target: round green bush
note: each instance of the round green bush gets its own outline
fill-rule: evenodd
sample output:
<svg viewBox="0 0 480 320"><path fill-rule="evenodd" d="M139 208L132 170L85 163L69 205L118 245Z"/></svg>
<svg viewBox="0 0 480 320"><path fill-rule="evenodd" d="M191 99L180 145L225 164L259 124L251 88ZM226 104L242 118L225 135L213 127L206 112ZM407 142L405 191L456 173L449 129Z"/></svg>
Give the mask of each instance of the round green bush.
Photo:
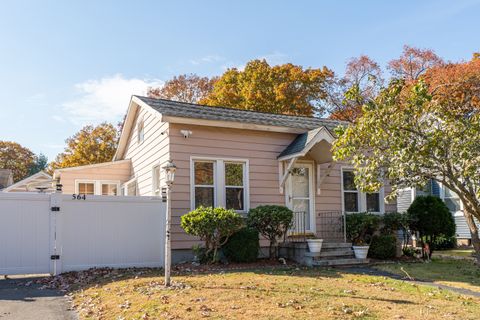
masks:
<svg viewBox="0 0 480 320"><path fill-rule="evenodd" d="M370 213L352 213L346 215L346 235L349 240L355 245L366 245L370 243L372 238L373 234L378 230L381 218L377 215Z"/></svg>
<svg viewBox="0 0 480 320"><path fill-rule="evenodd" d="M243 228L239 230L239 231L232 235L222 249L225 256L229 261L236 262L253 262L257 260L259 252L259 235L258 231L252 228Z"/></svg>
<svg viewBox="0 0 480 320"><path fill-rule="evenodd" d="M291 225L293 218L293 212L288 208L284 206L272 205L263 205L250 210L247 219L247 225L257 230L263 236L270 241L269 252L270 259L275 259L277 255L277 239L283 236Z"/></svg>
<svg viewBox="0 0 480 320"><path fill-rule="evenodd" d="M390 259L395 257L396 253L396 240L395 236L391 235L378 235L380 236L375 235L372 239L370 246L368 255L370 258L381 259Z"/></svg>

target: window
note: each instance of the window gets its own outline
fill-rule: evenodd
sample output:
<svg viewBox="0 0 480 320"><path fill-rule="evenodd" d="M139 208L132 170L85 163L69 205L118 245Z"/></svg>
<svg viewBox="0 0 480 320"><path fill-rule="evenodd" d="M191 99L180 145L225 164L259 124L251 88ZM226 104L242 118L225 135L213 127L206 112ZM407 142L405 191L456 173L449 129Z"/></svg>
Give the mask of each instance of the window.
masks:
<svg viewBox="0 0 480 320"><path fill-rule="evenodd" d="M371 212L380 212L380 195L377 191L377 193L367 193L366 196L366 211Z"/></svg>
<svg viewBox="0 0 480 320"><path fill-rule="evenodd" d="M143 142L145 137L144 136L144 123L143 119L139 121L137 127L137 139L139 144Z"/></svg>
<svg viewBox="0 0 480 320"><path fill-rule="evenodd" d="M248 209L248 198L247 161L220 159L213 160L207 159L196 159L192 161L192 200L192 209L202 206L220 206L229 209L233 209L240 212L246 212Z"/></svg>
<svg viewBox="0 0 480 320"><path fill-rule="evenodd" d="M214 166L214 162L194 161L194 198L195 208L202 206L207 207L211 206L215 206L215 189Z"/></svg>
<svg viewBox="0 0 480 320"><path fill-rule="evenodd" d="M225 189L226 209L232 209L242 211L244 210L244 163L235 163L225 162Z"/></svg>
<svg viewBox="0 0 480 320"><path fill-rule="evenodd" d="M359 212L359 191L358 191L354 181L354 175L353 171L343 171L343 191L344 211L349 212Z"/></svg>
<svg viewBox="0 0 480 320"><path fill-rule="evenodd" d="M77 184L77 186L78 194L93 195L95 194L95 183L91 182L81 182Z"/></svg>
<svg viewBox="0 0 480 320"><path fill-rule="evenodd" d="M449 190L448 188L444 187L444 201L447 207L449 208L450 212L454 213L462 210L461 203L461 202L457 194Z"/></svg>
<svg viewBox="0 0 480 320"><path fill-rule="evenodd" d="M125 190L126 194L124 195L131 196L136 196L137 194L137 185L136 180L134 180L132 181L127 183L126 186Z"/></svg>
<svg viewBox="0 0 480 320"><path fill-rule="evenodd" d="M155 196L159 196L161 195L160 180L160 165L157 165L153 167L152 172L152 194Z"/></svg>
<svg viewBox="0 0 480 320"><path fill-rule="evenodd" d="M107 196L115 196L117 195L118 185L115 183L102 183L102 195Z"/></svg>
<svg viewBox="0 0 480 320"><path fill-rule="evenodd" d="M120 181L100 180L76 180L75 185L75 193L79 194L92 195L96 195L115 196L119 194L118 192L120 187Z"/></svg>
<svg viewBox="0 0 480 320"><path fill-rule="evenodd" d="M354 178L355 178L354 171L347 169L342 171L343 203L343 210L346 212L360 212L365 211L370 212L383 213L384 209L383 202L381 201L383 198L383 187L379 192L369 193L364 193L360 192L355 184Z"/></svg>

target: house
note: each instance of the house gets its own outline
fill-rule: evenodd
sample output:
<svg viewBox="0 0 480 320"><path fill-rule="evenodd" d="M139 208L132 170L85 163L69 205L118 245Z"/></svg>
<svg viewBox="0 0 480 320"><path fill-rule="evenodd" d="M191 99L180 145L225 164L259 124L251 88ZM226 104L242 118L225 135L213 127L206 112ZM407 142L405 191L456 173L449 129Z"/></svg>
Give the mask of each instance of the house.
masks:
<svg viewBox="0 0 480 320"><path fill-rule="evenodd" d="M32 175L22 180L17 182L2 190L4 192L42 192L49 193L54 192L54 188L52 184L52 176L42 171Z"/></svg>
<svg viewBox="0 0 480 320"><path fill-rule="evenodd" d="M377 193L362 193L355 187L352 168L346 164L333 162L330 149L334 138L333 129L341 124L337 121L317 118L273 114L219 107L212 107L137 96L133 96L127 112L117 151L112 162L80 167L55 170L54 179L63 185L63 192L96 195L160 196L164 180L162 166L170 159L176 164L177 170L172 192L172 245L174 262L189 257L192 245L197 243L196 239L186 234L180 226L180 216L199 206L225 206L245 215L250 208L265 204L286 205L302 216L296 217L298 231L314 233L327 240L344 241L342 212L369 211L381 213L396 210L396 203L384 203L384 195L391 191L387 185Z"/></svg>
<svg viewBox="0 0 480 320"><path fill-rule="evenodd" d="M11 170L9 169L0 169L0 190L4 191L2 190L12 184L13 184L13 174Z"/></svg>
<svg viewBox="0 0 480 320"><path fill-rule="evenodd" d="M436 181L431 179L423 189L417 188L408 188L400 190L397 200L397 208L399 212L405 212L416 197L420 196L431 195L441 198L445 203L454 217L456 228L457 245L471 245L471 236L470 231L463 213L463 205L457 195L441 184ZM480 223L476 222L480 229Z"/></svg>

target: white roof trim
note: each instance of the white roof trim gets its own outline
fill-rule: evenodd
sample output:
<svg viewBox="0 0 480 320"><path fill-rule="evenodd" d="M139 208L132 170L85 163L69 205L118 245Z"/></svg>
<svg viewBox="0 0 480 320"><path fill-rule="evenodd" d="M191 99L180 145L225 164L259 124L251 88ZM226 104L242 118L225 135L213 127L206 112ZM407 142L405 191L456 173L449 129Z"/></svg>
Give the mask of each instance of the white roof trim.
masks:
<svg viewBox="0 0 480 320"><path fill-rule="evenodd" d="M39 172L26 178L15 183L6 188L2 189L3 192L7 192L16 188L22 185L27 184L31 181L35 179L43 176L49 179L52 179L52 176L42 171L39 171Z"/></svg>
<svg viewBox="0 0 480 320"><path fill-rule="evenodd" d="M324 140L331 144L334 142L335 138L326 127L322 126L320 129L316 134L314 138L299 152L281 157L282 158L278 158L278 161L283 161L291 159L305 156L310 150L311 148L321 141Z"/></svg>
<svg viewBox="0 0 480 320"><path fill-rule="evenodd" d="M164 122L195 125L217 127L244 129L264 131L275 132L294 133L298 134L303 133L307 130L305 129L280 126L266 125L262 125L250 123L245 123L236 121L208 120L195 118L172 116L163 116L163 120Z"/></svg>
<svg viewBox="0 0 480 320"><path fill-rule="evenodd" d="M137 111L141 107L150 112L155 116L161 118L161 114L140 99L135 96L132 96L129 105L124 123L116 152L113 158L113 161L122 160L127 146L128 140L130 136L131 131L134 127L134 122Z"/></svg>

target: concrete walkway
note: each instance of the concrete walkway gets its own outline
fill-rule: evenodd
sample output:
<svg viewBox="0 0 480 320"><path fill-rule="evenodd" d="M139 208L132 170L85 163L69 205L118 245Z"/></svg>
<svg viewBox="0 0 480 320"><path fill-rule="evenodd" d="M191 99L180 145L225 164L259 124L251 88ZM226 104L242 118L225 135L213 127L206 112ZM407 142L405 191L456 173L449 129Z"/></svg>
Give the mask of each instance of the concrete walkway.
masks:
<svg viewBox="0 0 480 320"><path fill-rule="evenodd" d="M435 283L430 281L417 279L411 280L405 277L385 271L379 270L367 266L363 267L352 267L340 268L346 272L353 273L370 275L375 276L381 276L391 278L396 280L400 280L421 285L425 285L452 291L456 293L464 295L468 295L476 297L480 297L480 292L473 291L468 289L461 288Z"/></svg>
<svg viewBox="0 0 480 320"><path fill-rule="evenodd" d="M36 320L40 319L49 320L72 320L77 319L76 313L70 309L70 304L63 293L53 290L45 289L43 290L38 288L42 285L32 284L29 287L24 284L36 279L28 276L22 277L12 277L12 279L5 279L1 275L0 282L0 320L15 319L30 320Z"/></svg>

